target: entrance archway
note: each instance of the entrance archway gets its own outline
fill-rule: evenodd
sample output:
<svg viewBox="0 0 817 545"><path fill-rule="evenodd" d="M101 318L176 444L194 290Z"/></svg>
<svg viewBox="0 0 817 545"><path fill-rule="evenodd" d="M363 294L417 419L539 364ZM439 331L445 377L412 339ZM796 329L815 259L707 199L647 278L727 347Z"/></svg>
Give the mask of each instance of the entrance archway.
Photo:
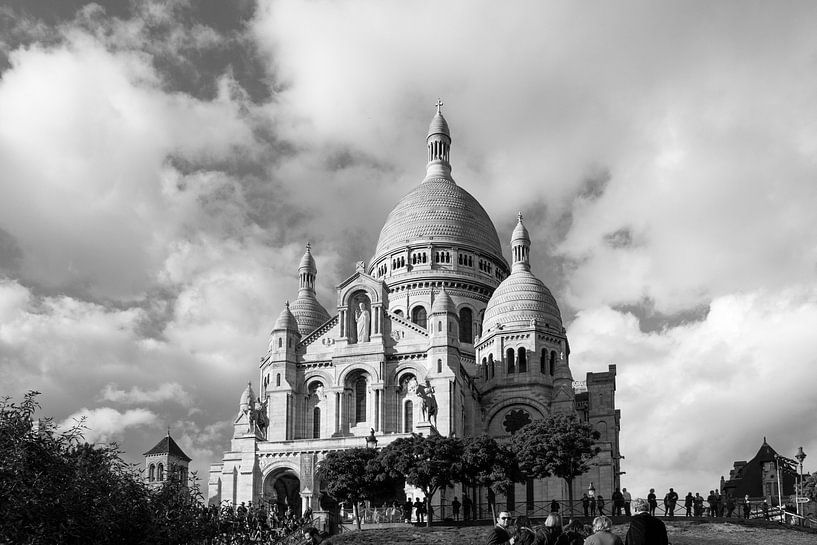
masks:
<svg viewBox="0 0 817 545"><path fill-rule="evenodd" d="M267 475L264 481L263 490L263 501L270 509L274 509L280 514L285 513L290 506L296 514L300 515L301 511L300 479L296 473L290 469L283 469L274 471Z"/></svg>

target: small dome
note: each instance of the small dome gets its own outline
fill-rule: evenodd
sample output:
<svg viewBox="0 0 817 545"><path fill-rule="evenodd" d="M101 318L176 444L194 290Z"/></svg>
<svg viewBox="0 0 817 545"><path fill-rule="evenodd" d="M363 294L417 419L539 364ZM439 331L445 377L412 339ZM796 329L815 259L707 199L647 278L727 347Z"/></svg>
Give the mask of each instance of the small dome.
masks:
<svg viewBox="0 0 817 545"><path fill-rule="evenodd" d="M307 293L301 293L291 306L291 312L294 316L298 326L298 329L302 336L306 336L330 319L330 315L327 311L314 296L311 292Z"/></svg>
<svg viewBox="0 0 817 545"><path fill-rule="evenodd" d="M528 232L522 221L522 216L521 212L518 216L518 222L512 234L511 241L511 245L514 246L517 244L522 243L529 245L531 240Z"/></svg>
<svg viewBox="0 0 817 545"><path fill-rule="evenodd" d="M273 331L280 330L293 330L298 331L298 324L294 316L290 310L289 303L287 300L284 309L279 316L274 324Z"/></svg>
<svg viewBox="0 0 817 545"><path fill-rule="evenodd" d="M531 320L535 320L540 324L547 324L561 332L562 324L560 312L556 302L549 289L527 269L516 269L496 289L486 307L483 324L483 331L488 332L500 324L506 327L519 326L530 327Z"/></svg>
<svg viewBox="0 0 817 545"><path fill-rule="evenodd" d="M456 307L452 300L444 289L435 297L435 299L431 309L431 314L447 313L456 314Z"/></svg>
<svg viewBox="0 0 817 545"><path fill-rule="evenodd" d="M447 122L439 110L434 116L430 124L428 133L427 138L435 134L442 134L448 136L450 139L450 134L449 127Z"/></svg>
<svg viewBox="0 0 817 545"><path fill-rule="evenodd" d="M299 266L299 270L307 269L306 270L315 274L317 273L317 269L315 260L311 253L311 245L307 243L305 252L300 262Z"/></svg>
<svg viewBox="0 0 817 545"><path fill-rule="evenodd" d="M244 410L254 405L256 399L250 382L248 382L246 387L241 396L240 401L240 409Z"/></svg>

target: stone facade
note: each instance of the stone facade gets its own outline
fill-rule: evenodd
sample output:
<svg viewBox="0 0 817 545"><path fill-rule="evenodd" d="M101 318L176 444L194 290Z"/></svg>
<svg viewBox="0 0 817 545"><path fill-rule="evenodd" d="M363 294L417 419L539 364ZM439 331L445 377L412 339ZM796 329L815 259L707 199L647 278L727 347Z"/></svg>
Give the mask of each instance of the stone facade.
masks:
<svg viewBox="0 0 817 545"><path fill-rule="evenodd" d="M211 466L209 488L210 502L275 502L319 510L320 483L315 480L315 466L328 451L365 445L372 431L380 447L411 433L469 436L483 433L504 438L526 422L554 412L576 412L601 432L601 450L590 473L575 481L575 498L591 485L607 498L619 484L619 413L615 408L615 365L604 372L588 374L584 383L574 383L569 364L570 347L557 304L547 287L529 271L530 240L521 215L511 240L512 265L504 259L494 225L478 201L453 181L449 159L451 139L447 123L438 109L429 129L427 174L422 183L399 201L384 223L375 253L368 265L360 261L354 274L338 284L335 311L330 315L316 299L314 288L317 267L309 245L298 269L300 287L296 303L286 305L273 327L267 352L261 359L257 393L250 383L241 396L231 444L222 461ZM496 501L522 505L569 497L562 480L551 479L518 485L514 494ZM484 491L468 491L476 507L486 503ZM441 497L431 499L436 504L447 501ZM449 498L463 492L448 491Z"/></svg>

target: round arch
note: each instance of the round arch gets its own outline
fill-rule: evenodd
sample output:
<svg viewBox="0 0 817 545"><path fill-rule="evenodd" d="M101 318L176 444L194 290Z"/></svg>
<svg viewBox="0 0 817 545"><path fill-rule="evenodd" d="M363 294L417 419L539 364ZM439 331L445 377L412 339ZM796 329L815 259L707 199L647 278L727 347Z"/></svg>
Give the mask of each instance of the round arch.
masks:
<svg viewBox="0 0 817 545"><path fill-rule="evenodd" d="M334 385L334 380L330 374L323 370L314 369L307 371L304 375L303 384L304 386L308 385L311 381L317 380L321 381L325 387L330 387Z"/></svg>
<svg viewBox="0 0 817 545"><path fill-rule="evenodd" d="M365 363L358 363L348 367L342 371L338 378L337 385L341 386L345 384L350 374L362 371L369 375L371 382L379 382L383 379L379 375L378 370L372 365Z"/></svg>
<svg viewBox="0 0 817 545"><path fill-rule="evenodd" d="M275 461L266 466L262 471L262 502L276 509L280 512L285 512L287 508L291 506L295 512L299 514L301 507L300 484L300 469L296 463L288 461Z"/></svg>
<svg viewBox="0 0 817 545"><path fill-rule="evenodd" d="M511 406L527 406L535 410L541 414L540 418L546 417L550 412L546 405L534 399L526 397L513 397L499 402L493 406L486 416L485 420L489 429L494 419L498 413Z"/></svg>
<svg viewBox="0 0 817 545"><path fill-rule="evenodd" d="M350 298L359 294L362 292L368 297L370 304L379 303L381 302L378 294L372 287L359 284L357 284L350 287L342 293L340 306L345 306L348 308L350 304Z"/></svg>
<svg viewBox="0 0 817 545"><path fill-rule="evenodd" d="M424 364L412 362L402 364L396 368L394 372L387 377L387 386L393 386L398 385L402 375L410 372L416 377L418 381L425 381L427 370Z"/></svg>

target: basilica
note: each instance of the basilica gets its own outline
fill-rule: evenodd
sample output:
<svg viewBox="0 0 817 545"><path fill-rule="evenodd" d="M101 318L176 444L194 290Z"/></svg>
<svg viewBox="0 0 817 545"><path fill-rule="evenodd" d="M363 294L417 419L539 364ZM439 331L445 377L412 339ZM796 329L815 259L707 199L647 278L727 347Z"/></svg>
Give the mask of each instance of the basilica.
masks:
<svg viewBox="0 0 817 545"><path fill-rule="evenodd" d="M315 475L318 462L329 451L354 447L382 447L412 433L470 436L484 434L503 439L530 421L558 412L573 412L600 432L599 451L588 474L574 480L574 498L591 488L608 499L619 483L619 412L615 407L615 365L576 382L570 369L570 346L557 301L530 267L533 246L521 214L509 242L510 264L503 255L503 247L491 219L479 202L451 177L451 133L439 105L428 130L426 176L389 212L370 262L357 262L355 273L337 284L337 298L329 311L316 297L317 262L308 243L297 270L299 290L292 303L287 302L273 325L267 352L262 356L257 382L249 382L240 397L231 443L220 462L211 466L208 486L210 503L266 503L320 511L321 484ZM563 480L553 478L520 483L497 503L521 514L536 504L569 497ZM487 490L442 490L431 502L443 508L455 495L470 498L475 510L486 504Z"/></svg>

